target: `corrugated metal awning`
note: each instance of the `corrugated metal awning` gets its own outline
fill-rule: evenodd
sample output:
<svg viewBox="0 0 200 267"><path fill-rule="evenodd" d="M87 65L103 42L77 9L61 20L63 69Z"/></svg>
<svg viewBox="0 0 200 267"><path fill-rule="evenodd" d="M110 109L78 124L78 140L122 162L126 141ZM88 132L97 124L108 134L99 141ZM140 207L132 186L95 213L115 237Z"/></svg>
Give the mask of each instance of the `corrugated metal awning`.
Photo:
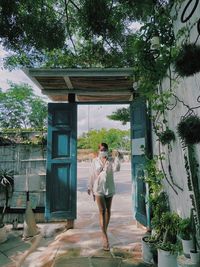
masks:
<svg viewBox="0 0 200 267"><path fill-rule="evenodd" d="M134 82L134 76L133 69L129 68L119 68L113 69L106 68L108 69L29 69L23 70L35 84L40 88L42 93L48 96L51 100L56 101L68 101L69 94L74 94L76 102L128 102L133 100L134 92L133 84Z"/></svg>

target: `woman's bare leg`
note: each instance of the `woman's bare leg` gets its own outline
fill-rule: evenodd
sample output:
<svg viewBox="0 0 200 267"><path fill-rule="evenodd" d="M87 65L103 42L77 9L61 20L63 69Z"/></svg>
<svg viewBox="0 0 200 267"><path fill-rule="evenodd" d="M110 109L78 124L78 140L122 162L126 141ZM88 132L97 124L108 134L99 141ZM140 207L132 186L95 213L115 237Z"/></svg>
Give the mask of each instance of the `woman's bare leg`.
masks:
<svg viewBox="0 0 200 267"><path fill-rule="evenodd" d="M108 238L107 233L107 229L106 212L106 202L104 197L102 196L96 196L96 199L99 210L99 218L100 226L102 231L103 237L104 247L109 249Z"/></svg>
<svg viewBox="0 0 200 267"><path fill-rule="evenodd" d="M106 212L106 230L107 232L107 228L110 220L111 212L112 197L108 197L110 198L105 198Z"/></svg>

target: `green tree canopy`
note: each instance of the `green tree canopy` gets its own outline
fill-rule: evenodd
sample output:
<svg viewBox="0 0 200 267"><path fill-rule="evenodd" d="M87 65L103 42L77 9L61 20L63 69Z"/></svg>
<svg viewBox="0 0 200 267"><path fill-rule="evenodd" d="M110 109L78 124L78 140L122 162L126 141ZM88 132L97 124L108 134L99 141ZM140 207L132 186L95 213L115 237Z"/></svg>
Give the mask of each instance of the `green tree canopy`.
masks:
<svg viewBox="0 0 200 267"><path fill-rule="evenodd" d="M120 109L115 110L117 111L112 112L112 114L107 116L108 119L117 121L121 121L122 123L122 125L126 125L127 122L130 122L130 107L126 108L124 107Z"/></svg>
<svg viewBox="0 0 200 267"><path fill-rule="evenodd" d="M6 91L0 90L0 128L42 128L46 126L47 120L47 103L43 99L36 95L34 93L33 89L29 85L25 84L18 84L10 83L10 88Z"/></svg>
<svg viewBox="0 0 200 267"><path fill-rule="evenodd" d="M167 68L160 57L158 63L154 62L153 55L149 54L150 44L150 38L155 35L160 35L161 43L166 47L171 46L174 39L169 12L172 0L106 0L36 0L32 1L28 0L1 0L0 5L0 41L4 48L13 53L5 59L5 66L12 68L24 66L57 67L126 67L130 66L135 68L135 74L139 75L144 71L138 66L138 62L143 61L143 67L153 68L156 63L159 64L159 75ZM134 22L139 22L142 26L138 31L134 30ZM163 48L163 54L166 58L169 54L168 50ZM155 81L155 72L150 80Z"/></svg>
<svg viewBox="0 0 200 267"><path fill-rule="evenodd" d="M109 146L109 150L112 151L113 149L117 149L130 150L130 131L121 130L117 129L113 129L113 128L108 130L104 128L100 129L102 130L92 130L87 133L84 133L78 140L78 148L87 149L89 148L93 150L93 151L97 151L98 149L98 145L102 142L106 142Z"/></svg>

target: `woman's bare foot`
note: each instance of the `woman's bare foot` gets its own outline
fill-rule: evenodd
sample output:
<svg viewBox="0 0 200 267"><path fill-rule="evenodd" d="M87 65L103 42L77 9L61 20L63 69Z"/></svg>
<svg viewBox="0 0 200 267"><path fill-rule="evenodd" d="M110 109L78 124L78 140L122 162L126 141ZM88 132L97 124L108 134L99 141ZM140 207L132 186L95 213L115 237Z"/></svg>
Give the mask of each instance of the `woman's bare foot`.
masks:
<svg viewBox="0 0 200 267"><path fill-rule="evenodd" d="M108 239L104 239L103 244L103 250L106 251L110 251L110 247L109 244Z"/></svg>

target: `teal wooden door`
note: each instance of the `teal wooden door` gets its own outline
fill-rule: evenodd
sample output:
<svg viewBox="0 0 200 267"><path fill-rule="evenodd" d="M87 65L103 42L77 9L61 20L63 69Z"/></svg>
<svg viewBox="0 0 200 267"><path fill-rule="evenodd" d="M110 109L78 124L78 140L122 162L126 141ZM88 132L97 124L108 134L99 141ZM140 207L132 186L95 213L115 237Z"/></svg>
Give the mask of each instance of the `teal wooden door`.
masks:
<svg viewBox="0 0 200 267"><path fill-rule="evenodd" d="M133 200L133 211L135 219L145 226L150 226L150 213L148 204L147 200L148 196L148 191L147 184L145 184L143 179L144 173L144 169L145 159L143 149L142 151L141 146L145 147L145 151L147 151L147 153L151 153L151 130L149 117L147 113L147 109L145 100L139 97L134 100L130 107L131 117L131 148L132 160L131 159L132 166L132 184L133 192L132 196Z"/></svg>
<svg viewBox="0 0 200 267"><path fill-rule="evenodd" d="M46 195L45 216L47 220L56 219L76 219L76 206L77 168L77 105L74 103L48 103L48 125L47 148L47 166L46 189Z"/></svg>

